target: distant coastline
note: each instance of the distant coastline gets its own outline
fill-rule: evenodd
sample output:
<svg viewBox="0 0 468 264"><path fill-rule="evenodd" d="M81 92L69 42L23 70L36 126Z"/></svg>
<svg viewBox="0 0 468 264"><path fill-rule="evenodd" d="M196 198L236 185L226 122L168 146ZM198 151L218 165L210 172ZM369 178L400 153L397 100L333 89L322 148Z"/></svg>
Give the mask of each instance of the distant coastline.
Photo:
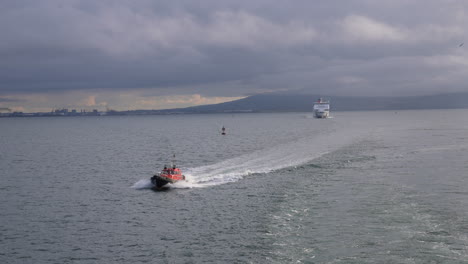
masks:
<svg viewBox="0 0 468 264"><path fill-rule="evenodd" d="M63 112L59 113L51 112L24 113L22 112L0 113L0 118L3 117L5 118L10 117L72 117L95 116L131 116L154 115L164 115L199 114L203 114L230 113L251 113L255 111L249 110L229 110L221 112L195 112L179 111L175 111L168 109L163 110L137 110L117 111L101 112L97 111L87 112Z"/></svg>
<svg viewBox="0 0 468 264"><path fill-rule="evenodd" d="M56 109L49 112L30 113L16 112L0 112L0 117L65 117L88 116L120 116L143 115L164 115L197 114L234 113L263 113L286 112L312 112L313 108L313 103L317 98L322 97L330 101L331 111L362 111L385 110L448 109L463 109L468 108L468 93L441 94L425 96L391 97L352 97L300 94L275 94L260 94L234 101L210 105L206 105L183 108L155 110L130 110L122 111L110 110L103 112L94 109L90 111L71 109Z"/></svg>

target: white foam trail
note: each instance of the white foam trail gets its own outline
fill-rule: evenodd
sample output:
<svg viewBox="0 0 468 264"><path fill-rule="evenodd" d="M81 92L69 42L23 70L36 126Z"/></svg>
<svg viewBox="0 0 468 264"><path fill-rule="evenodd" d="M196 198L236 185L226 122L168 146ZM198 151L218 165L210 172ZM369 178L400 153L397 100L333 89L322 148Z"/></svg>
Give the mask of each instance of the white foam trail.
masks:
<svg viewBox="0 0 468 264"><path fill-rule="evenodd" d="M279 145L272 148L258 151L231 159L223 161L210 165L187 169L185 174L191 187L203 187L217 185L237 181L250 174L259 173L267 173L273 171L306 163L325 154L351 143L356 138L357 134L351 135L343 132L322 135L311 138L304 138L300 140L286 144Z"/></svg>
<svg viewBox="0 0 468 264"><path fill-rule="evenodd" d="M168 184L165 186L178 189L188 189L197 187L201 187L199 185L193 182L186 176L186 181L180 181L176 183L172 184Z"/></svg>
<svg viewBox="0 0 468 264"><path fill-rule="evenodd" d="M154 185L152 184L150 179L142 179L140 180L134 184L131 188L138 189L136 190L143 189L149 189L153 187Z"/></svg>

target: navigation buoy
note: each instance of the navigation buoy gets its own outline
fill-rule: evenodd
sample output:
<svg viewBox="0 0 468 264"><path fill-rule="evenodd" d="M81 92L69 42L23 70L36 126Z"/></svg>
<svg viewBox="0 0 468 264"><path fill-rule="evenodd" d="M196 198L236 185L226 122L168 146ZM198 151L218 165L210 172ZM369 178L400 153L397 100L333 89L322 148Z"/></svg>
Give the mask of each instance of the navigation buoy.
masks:
<svg viewBox="0 0 468 264"><path fill-rule="evenodd" d="M226 135L226 130L224 126L222 128L222 133L220 134L225 135Z"/></svg>

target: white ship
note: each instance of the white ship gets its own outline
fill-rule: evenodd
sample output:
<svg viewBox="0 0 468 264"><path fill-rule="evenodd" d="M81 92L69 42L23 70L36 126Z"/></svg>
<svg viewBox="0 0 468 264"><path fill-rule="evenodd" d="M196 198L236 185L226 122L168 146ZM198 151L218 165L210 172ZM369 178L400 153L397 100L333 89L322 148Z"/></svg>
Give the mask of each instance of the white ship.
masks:
<svg viewBox="0 0 468 264"><path fill-rule="evenodd" d="M321 98L320 98L314 103L314 107L313 114L314 112L314 117L319 118L328 118L329 116L330 106L329 101L325 101Z"/></svg>

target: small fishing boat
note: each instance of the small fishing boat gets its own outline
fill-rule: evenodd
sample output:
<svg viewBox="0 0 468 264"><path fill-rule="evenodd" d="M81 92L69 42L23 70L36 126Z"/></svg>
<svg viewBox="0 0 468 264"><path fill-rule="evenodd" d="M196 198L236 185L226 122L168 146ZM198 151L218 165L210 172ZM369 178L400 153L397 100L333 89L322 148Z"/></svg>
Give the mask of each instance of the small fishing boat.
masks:
<svg viewBox="0 0 468 264"><path fill-rule="evenodd" d="M154 186L154 188L158 189L164 186L169 183L173 184L174 183L185 180L185 177L180 169L175 166L174 160L169 168L166 165L160 173L156 173L152 178L151 176L151 182Z"/></svg>

